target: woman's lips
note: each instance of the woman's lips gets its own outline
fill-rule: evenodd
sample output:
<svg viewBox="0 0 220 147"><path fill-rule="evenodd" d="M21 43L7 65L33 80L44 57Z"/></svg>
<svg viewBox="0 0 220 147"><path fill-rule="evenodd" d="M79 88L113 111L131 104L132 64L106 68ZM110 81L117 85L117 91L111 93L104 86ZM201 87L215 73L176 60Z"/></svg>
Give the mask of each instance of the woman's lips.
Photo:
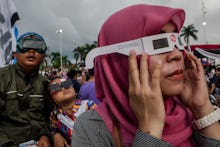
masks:
<svg viewBox="0 0 220 147"><path fill-rule="evenodd" d="M168 76L170 79L175 80L182 80L183 78L183 70L182 69L180 70L176 70L171 74Z"/></svg>

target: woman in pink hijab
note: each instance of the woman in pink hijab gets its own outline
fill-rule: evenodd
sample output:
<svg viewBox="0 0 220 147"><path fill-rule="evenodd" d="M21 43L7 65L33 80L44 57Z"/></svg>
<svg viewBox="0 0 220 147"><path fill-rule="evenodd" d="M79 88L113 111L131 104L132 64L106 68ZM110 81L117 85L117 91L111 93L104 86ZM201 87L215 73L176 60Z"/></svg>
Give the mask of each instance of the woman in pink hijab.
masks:
<svg viewBox="0 0 220 147"><path fill-rule="evenodd" d="M181 51L174 45L171 51L150 56L145 52L138 56L135 49L129 51L129 56L123 55L118 53L114 53L97 56L94 63L96 83L96 95L101 101L96 110L90 111L83 114L79 117L74 126L74 132L71 145L73 147L83 146L84 147L94 146L105 147L116 147L147 146L151 147L166 146L186 147L199 146L220 146L220 125L218 121L220 118L220 110L212 106L209 100L208 92L203 68L200 62L193 54L186 51ZM138 4L123 9L111 15L103 25L99 34L98 43L100 47L158 34L166 34L180 31L185 19L185 15L184 10L166 7L142 4Z"/></svg>

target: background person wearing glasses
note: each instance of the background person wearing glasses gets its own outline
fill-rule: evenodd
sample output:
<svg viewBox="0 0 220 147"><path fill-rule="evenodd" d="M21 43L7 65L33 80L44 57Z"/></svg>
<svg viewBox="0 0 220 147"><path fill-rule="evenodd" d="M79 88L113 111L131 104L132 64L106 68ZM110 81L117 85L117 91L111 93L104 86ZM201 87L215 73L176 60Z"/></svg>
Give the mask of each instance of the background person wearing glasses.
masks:
<svg viewBox="0 0 220 147"><path fill-rule="evenodd" d="M74 132L72 131L73 129L74 124L77 117L88 110L93 109L97 106L96 105L92 100L82 100L76 99L76 93L72 83L71 79L55 78L57 79L52 80L49 86L50 92L51 97L53 101L53 108L51 112L50 119L50 126L52 131L54 147L69 147L71 142L72 135Z"/></svg>
<svg viewBox="0 0 220 147"><path fill-rule="evenodd" d="M39 68L44 59L47 48L44 39L39 35L35 33L27 33L19 37L17 44L17 50L15 54L16 60L17 58L17 63L0 69L0 78L1 76L0 85L0 147L15 147L24 142L32 140L38 141L38 147L50 147L49 116L49 96L47 91L48 81L43 76L39 75Z"/></svg>

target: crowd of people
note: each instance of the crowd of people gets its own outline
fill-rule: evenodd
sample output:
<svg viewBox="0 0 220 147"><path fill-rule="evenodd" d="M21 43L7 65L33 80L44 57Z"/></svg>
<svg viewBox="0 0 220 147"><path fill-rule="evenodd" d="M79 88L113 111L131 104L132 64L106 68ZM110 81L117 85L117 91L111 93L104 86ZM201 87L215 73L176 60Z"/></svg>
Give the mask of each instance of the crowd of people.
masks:
<svg viewBox="0 0 220 147"><path fill-rule="evenodd" d="M0 76L5 79L0 80L0 147L21 147L33 140L37 147L88 147L92 146L103 147L139 147L144 146L156 147L160 146L191 147L195 146L208 147L220 146L220 67L216 66L213 72L204 69L199 59L191 53L181 48L178 43L178 35L184 23L186 13L181 9L143 4L138 4L127 7L116 12L105 21L99 33L98 40L98 48L93 50L95 56L93 68L81 71L73 69L61 71L53 68L43 72L38 70L46 55L47 46L43 37L36 33L26 33L18 38L16 52L13 56L17 59L17 63L0 69ZM126 52L122 54L110 49L110 45L142 38L152 41L150 36L158 37L158 42L165 38L167 42L153 44L154 50L141 52L133 46L127 49L128 45L124 45ZM164 44L169 51L163 49ZM108 50L104 53L106 45Z"/></svg>
<svg viewBox="0 0 220 147"><path fill-rule="evenodd" d="M211 68L207 68L206 76L207 82L208 87L209 91L210 100L213 105L220 106L220 65L217 65Z"/></svg>

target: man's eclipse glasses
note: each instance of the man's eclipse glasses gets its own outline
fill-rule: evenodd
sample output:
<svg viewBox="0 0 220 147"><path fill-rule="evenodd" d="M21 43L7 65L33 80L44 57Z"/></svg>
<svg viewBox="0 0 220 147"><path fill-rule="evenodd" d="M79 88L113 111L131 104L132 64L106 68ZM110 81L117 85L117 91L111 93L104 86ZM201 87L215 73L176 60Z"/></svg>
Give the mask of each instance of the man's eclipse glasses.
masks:
<svg viewBox="0 0 220 147"><path fill-rule="evenodd" d="M33 50L39 53L44 54L45 54L46 48L47 50L46 43L42 40L43 41L29 40L24 40L26 39L22 40L18 43L17 51L20 53L24 53L30 50Z"/></svg>

